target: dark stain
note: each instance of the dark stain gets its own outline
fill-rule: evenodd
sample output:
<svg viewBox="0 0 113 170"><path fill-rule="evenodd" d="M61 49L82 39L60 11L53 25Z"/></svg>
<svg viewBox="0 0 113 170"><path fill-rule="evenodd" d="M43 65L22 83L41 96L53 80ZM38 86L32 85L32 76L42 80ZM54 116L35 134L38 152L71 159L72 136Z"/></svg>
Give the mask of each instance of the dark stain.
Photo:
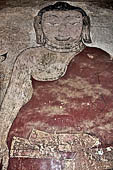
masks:
<svg viewBox="0 0 113 170"><path fill-rule="evenodd" d="M0 58L1 58L1 62L4 62L6 60L8 52L4 54L2 54Z"/></svg>

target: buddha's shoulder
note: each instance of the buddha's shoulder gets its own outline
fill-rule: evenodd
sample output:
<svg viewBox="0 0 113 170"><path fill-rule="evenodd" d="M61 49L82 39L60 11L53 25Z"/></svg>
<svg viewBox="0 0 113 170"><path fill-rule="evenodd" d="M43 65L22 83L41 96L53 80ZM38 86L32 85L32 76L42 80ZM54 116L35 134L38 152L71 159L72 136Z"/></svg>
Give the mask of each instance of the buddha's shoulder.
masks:
<svg viewBox="0 0 113 170"><path fill-rule="evenodd" d="M30 47L23 50L19 55L20 56L35 56L43 54L41 53L46 53L48 50L42 46L37 46L35 47Z"/></svg>
<svg viewBox="0 0 113 170"><path fill-rule="evenodd" d="M91 56L94 57L98 57L96 58L100 57L99 58L103 57L104 59L104 57L107 58L105 57L110 58L110 55L105 51L99 48L93 47L86 47L83 52L87 54L87 56L88 54L90 58Z"/></svg>

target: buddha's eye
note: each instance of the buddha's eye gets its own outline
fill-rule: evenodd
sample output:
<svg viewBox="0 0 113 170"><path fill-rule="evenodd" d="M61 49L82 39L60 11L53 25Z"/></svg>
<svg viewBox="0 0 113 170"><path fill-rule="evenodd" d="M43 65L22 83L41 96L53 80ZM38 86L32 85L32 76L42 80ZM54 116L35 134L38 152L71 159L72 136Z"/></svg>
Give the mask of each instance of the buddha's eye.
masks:
<svg viewBox="0 0 113 170"><path fill-rule="evenodd" d="M71 24L73 25L77 25L79 23L75 22L73 23Z"/></svg>
<svg viewBox="0 0 113 170"><path fill-rule="evenodd" d="M58 26L59 24L58 23L48 22L47 25L54 26Z"/></svg>
<svg viewBox="0 0 113 170"><path fill-rule="evenodd" d="M79 22L71 22L67 24L72 25L74 25L75 26L81 23Z"/></svg>

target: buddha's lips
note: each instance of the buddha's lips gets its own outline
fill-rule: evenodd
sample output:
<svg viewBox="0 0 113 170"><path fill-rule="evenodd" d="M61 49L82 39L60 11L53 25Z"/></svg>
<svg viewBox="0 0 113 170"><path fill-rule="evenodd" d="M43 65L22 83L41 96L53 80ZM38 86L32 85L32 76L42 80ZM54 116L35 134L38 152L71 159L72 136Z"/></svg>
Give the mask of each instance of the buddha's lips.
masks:
<svg viewBox="0 0 113 170"><path fill-rule="evenodd" d="M65 38L61 37L63 38L58 37L60 38L55 37L56 40L59 41L67 41L71 38L69 37L67 38L63 37Z"/></svg>

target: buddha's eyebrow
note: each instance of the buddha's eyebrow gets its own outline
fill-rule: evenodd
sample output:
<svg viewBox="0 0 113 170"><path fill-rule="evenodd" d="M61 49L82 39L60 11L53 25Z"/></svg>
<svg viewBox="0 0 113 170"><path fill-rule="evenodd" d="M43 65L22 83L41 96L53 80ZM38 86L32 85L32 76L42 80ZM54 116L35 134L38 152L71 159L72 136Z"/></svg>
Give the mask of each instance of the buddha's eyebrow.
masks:
<svg viewBox="0 0 113 170"><path fill-rule="evenodd" d="M70 18L80 18L80 16L73 16L69 15L65 17L65 19Z"/></svg>
<svg viewBox="0 0 113 170"><path fill-rule="evenodd" d="M58 18L58 16L56 15L49 15L45 17L48 18L54 17Z"/></svg>

